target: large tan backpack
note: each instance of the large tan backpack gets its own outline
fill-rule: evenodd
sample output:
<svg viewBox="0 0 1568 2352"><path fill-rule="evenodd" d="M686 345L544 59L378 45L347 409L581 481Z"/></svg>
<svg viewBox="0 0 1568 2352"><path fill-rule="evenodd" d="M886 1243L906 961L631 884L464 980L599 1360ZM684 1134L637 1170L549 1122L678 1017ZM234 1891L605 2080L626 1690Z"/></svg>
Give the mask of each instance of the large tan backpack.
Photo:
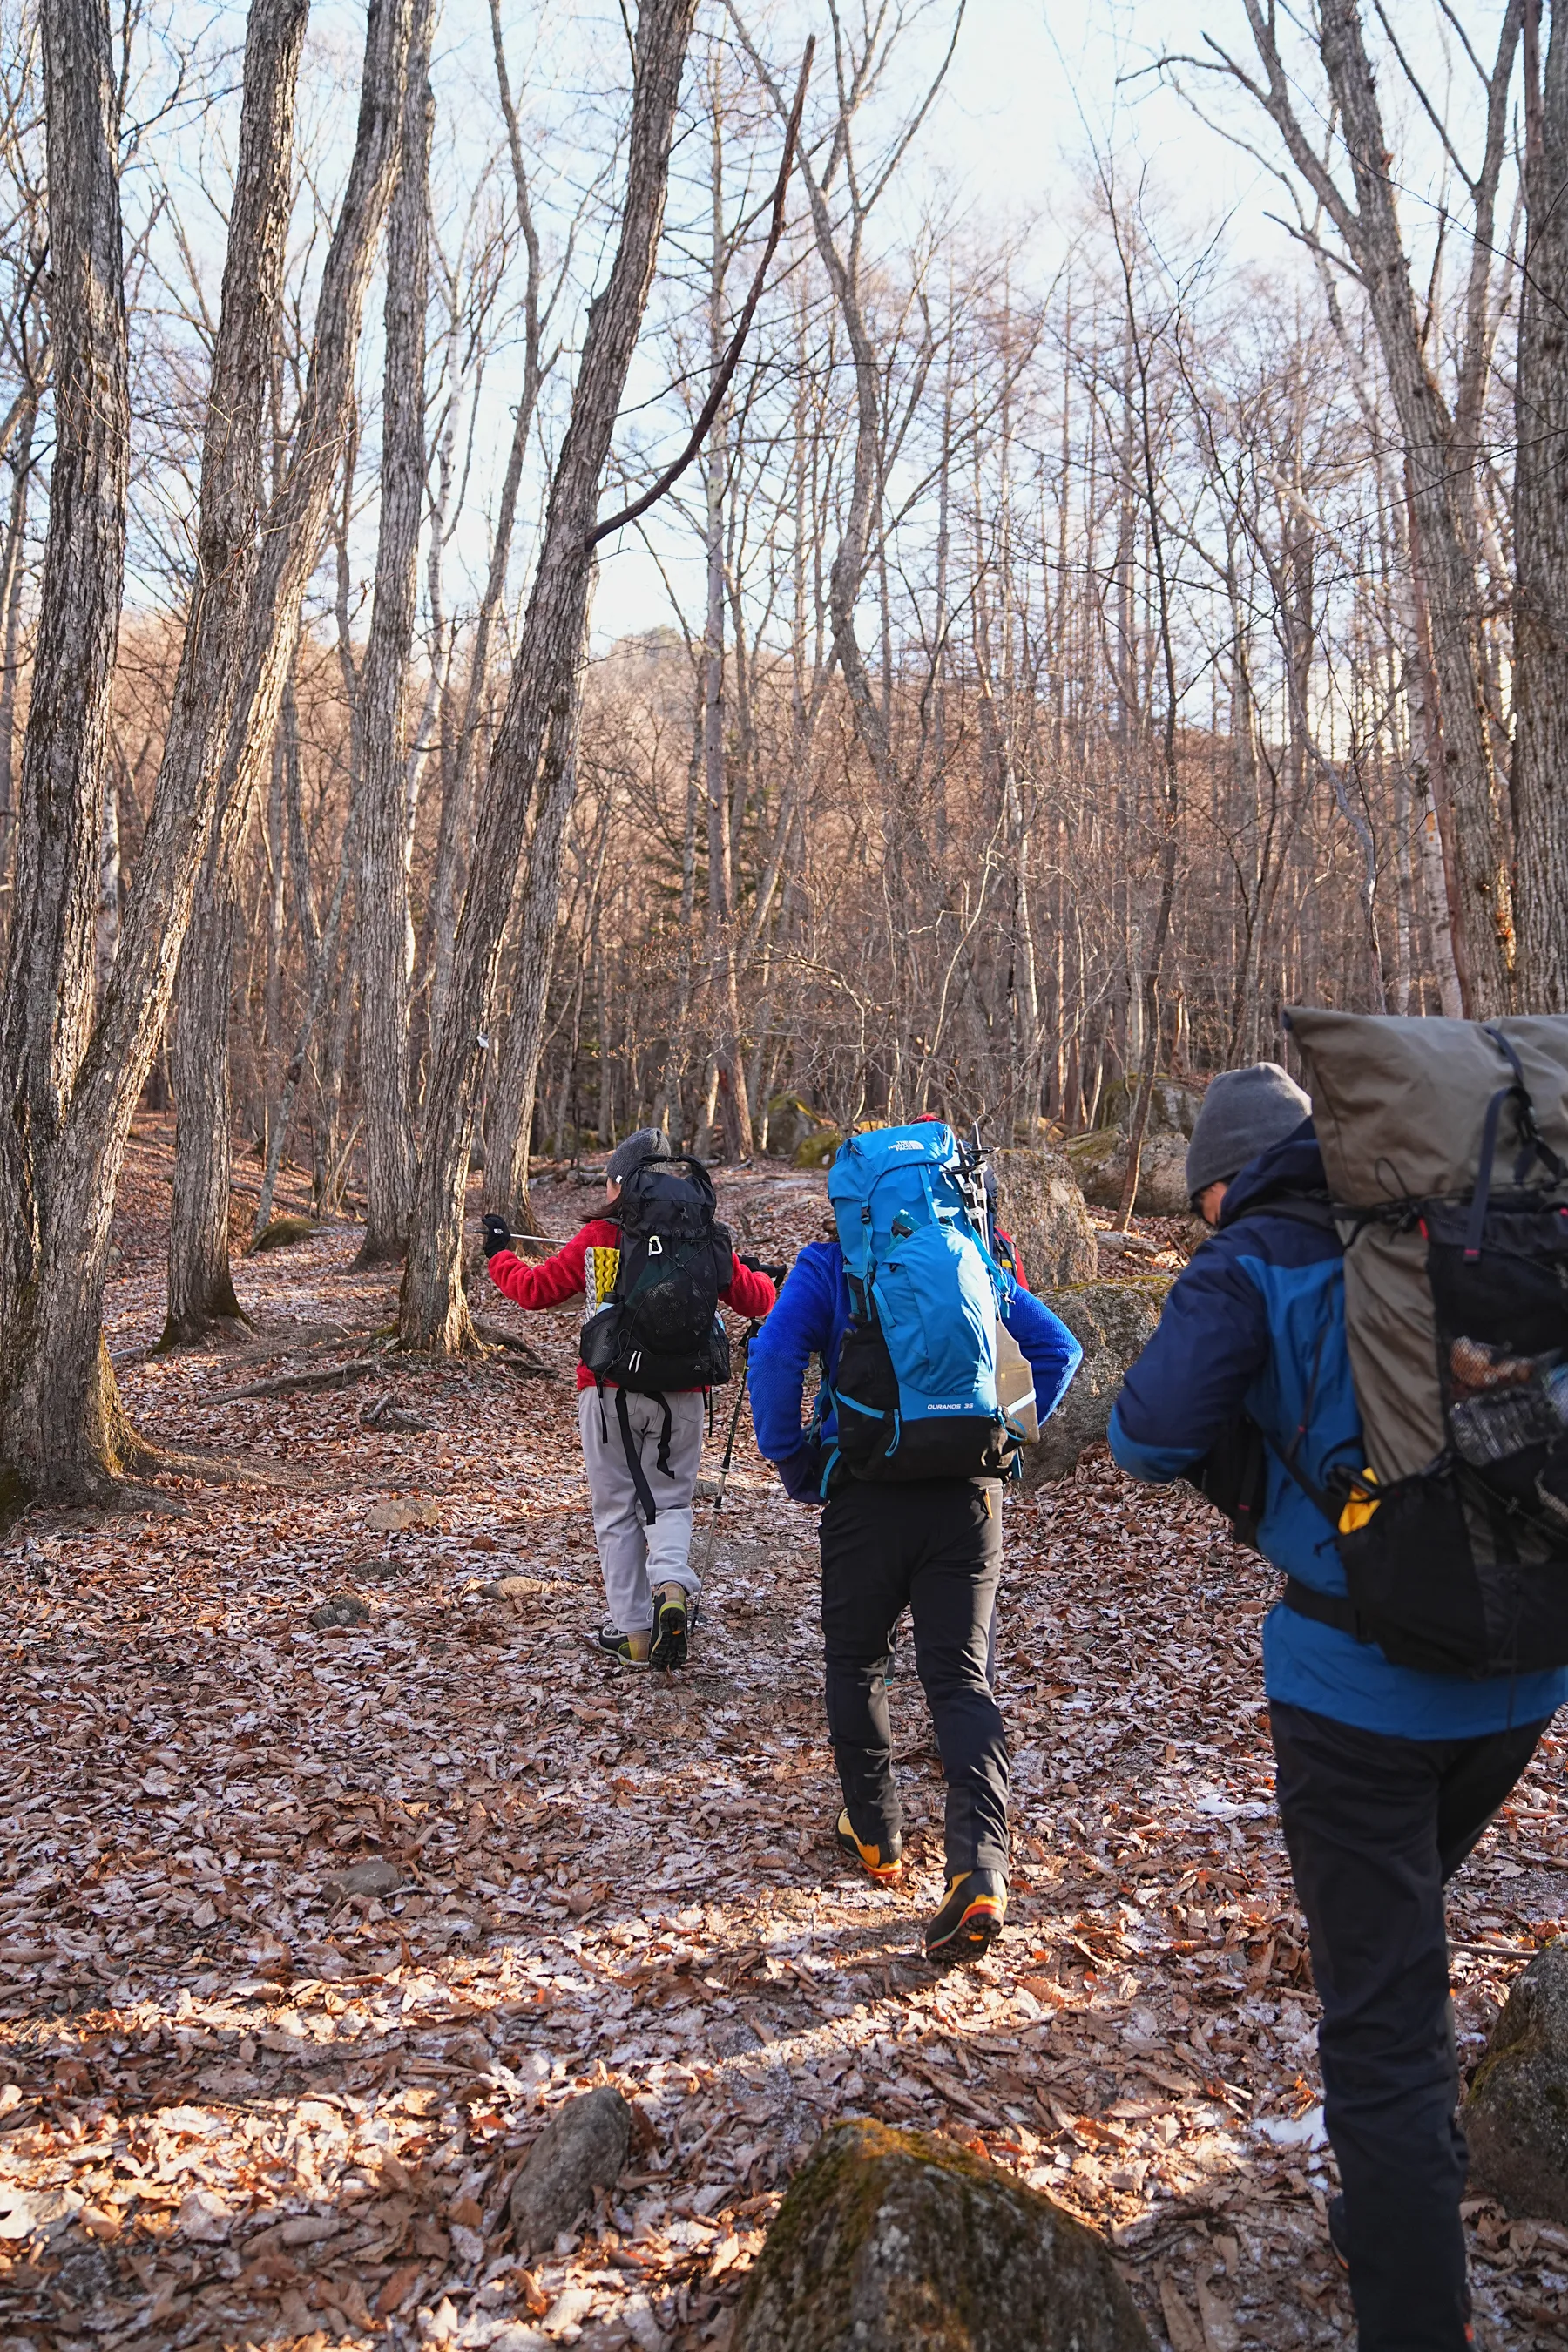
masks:
<svg viewBox="0 0 1568 2352"><path fill-rule="evenodd" d="M1484 1676L1568 1664L1568 1016L1510 1016L1487 1024L1294 1009L1285 1016L1310 1082L1315 1124L1344 1250L1345 1314L1350 1359L1365 1444L1365 1473L1342 1497L1339 1546L1360 1631L1399 1664Z"/></svg>

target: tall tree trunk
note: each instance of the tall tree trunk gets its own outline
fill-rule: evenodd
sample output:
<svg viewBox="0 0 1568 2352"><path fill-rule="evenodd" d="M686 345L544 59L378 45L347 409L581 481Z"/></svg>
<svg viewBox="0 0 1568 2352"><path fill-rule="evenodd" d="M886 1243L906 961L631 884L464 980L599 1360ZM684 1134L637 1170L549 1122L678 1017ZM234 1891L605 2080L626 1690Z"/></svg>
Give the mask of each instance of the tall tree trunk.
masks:
<svg viewBox="0 0 1568 2352"><path fill-rule="evenodd" d="M443 760L443 792L435 866L417 960L428 1002L424 1022L428 1037L439 1030L449 984L460 887L458 871L470 801L473 773L489 683L495 624L500 613L513 541L521 476L539 394L548 368L542 343L545 319L542 249L532 212L519 119L506 66L500 0L490 0L492 44L500 101L508 135L516 210L527 262L523 295L523 377L498 509L487 582L476 619L454 757Z"/></svg>
<svg viewBox="0 0 1568 2352"><path fill-rule="evenodd" d="M37 1484L58 1441L44 1418L48 1368L42 1349L58 1282L58 1146L92 1017L94 923L103 783L110 746L110 707L122 586L129 457L128 366L118 168L118 110L107 0L45 0L40 14L45 92L55 425L49 517L17 822L16 855L0 1030L0 1459L6 1486Z"/></svg>
<svg viewBox="0 0 1568 2352"><path fill-rule="evenodd" d="M293 664L303 590L317 558L331 491L342 461L353 395L353 375L363 305L397 169L406 78L412 0L370 0L355 150L322 273L310 365L287 470L268 509L243 628L237 682L230 713L211 857L213 887L182 962L178 992L190 1066L227 1072L227 1001L197 969L222 953L216 928L259 786L269 764L279 708ZM206 1320L231 1313L226 1192L220 1201L218 1168L228 1157L228 1108L203 1080L193 1106L176 1101L175 1205L171 1228L169 1338L198 1339ZM171 1312L176 1297L183 1303L178 1328ZM175 1266L175 1250L188 1254L189 1265Z"/></svg>
<svg viewBox="0 0 1568 2352"><path fill-rule="evenodd" d="M602 475L652 280L663 216L677 103L697 0L644 0L638 13L626 186L616 257L605 289L592 305L577 386L554 475L540 555L478 830L468 891L456 940L450 985L433 1061L410 1245L401 1293L403 1344L422 1349L452 1349L472 1345L471 1325L461 1285L462 1213L468 1140L493 1011L497 970L516 876L522 826L552 737L568 718L577 685L593 568L589 542ZM559 873L560 844L540 809L531 835L531 871Z"/></svg>
<svg viewBox="0 0 1568 2352"><path fill-rule="evenodd" d="M406 680L414 631L418 541L426 468L424 387L429 245L429 161L435 102L428 80L432 0L416 0L399 177L388 225L380 529L373 614L362 682L363 817L358 901L361 985L361 1063L367 1153L367 1223L360 1262L368 1265L399 1259L406 1244L415 1169L408 1058L409 999L413 942L408 891L412 834L405 758Z"/></svg>
<svg viewBox="0 0 1568 2352"><path fill-rule="evenodd" d="M1524 1004L1532 1012L1568 1012L1568 11L1554 7L1543 80L1539 68L1539 0L1526 0L1526 233L1516 376L1514 675L1515 730L1513 783Z"/></svg>
<svg viewBox="0 0 1568 2352"><path fill-rule="evenodd" d="M555 945L563 854L574 796L576 740L586 644L585 637L569 705L552 734L542 764L535 814L534 841L516 921L517 945L506 1045L487 1121L483 1199L486 1211L505 1215L518 1232L535 1229L528 1193L533 1112ZM601 1059L606 1047L601 1023Z"/></svg>
<svg viewBox="0 0 1568 2352"><path fill-rule="evenodd" d="M229 1003L238 923L237 901L215 843L205 864L183 957L178 1010L170 1047L170 1067L182 1144L172 1200L165 1323L159 1345L166 1348L200 1339L216 1328L247 1322L234 1289L229 1265L228 1218L232 1177L230 1105Z"/></svg>
<svg viewBox="0 0 1568 2352"><path fill-rule="evenodd" d="M1329 182L1330 209L1357 263L1374 323L1407 453L1412 513L1430 614L1433 657L1439 689L1456 877L1463 907L1471 1009L1481 1016L1508 1009L1514 997L1516 949L1509 859L1487 709L1474 523L1474 424L1449 415L1426 358L1423 331L1399 220L1392 162L1356 0L1323 0L1319 26L1320 50L1341 119L1357 198L1353 214ZM1489 263L1490 212L1506 129L1506 92L1521 25L1521 0L1508 0L1493 79L1487 161L1478 184L1477 245ZM1316 185L1327 178L1309 151L1307 175ZM1247 0L1257 37L1262 0ZM1484 353L1471 349L1471 375L1483 369ZM1477 390L1463 404L1468 413L1480 396Z"/></svg>

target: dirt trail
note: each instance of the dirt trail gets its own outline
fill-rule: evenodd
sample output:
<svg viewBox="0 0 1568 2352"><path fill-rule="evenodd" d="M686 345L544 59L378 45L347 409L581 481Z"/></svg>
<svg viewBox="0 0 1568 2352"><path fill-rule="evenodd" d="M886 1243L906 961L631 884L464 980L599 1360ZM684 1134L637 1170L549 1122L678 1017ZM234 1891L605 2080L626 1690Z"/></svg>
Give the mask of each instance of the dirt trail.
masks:
<svg viewBox="0 0 1568 2352"><path fill-rule="evenodd" d="M979 2144L1111 2235L1152 2327L1181 2352L1350 2342L1349 2304L1327 2255L1310 1983L1274 1818L1257 1639L1269 1580L1195 1501L1131 1488L1103 1456L1009 1517L999 1687L1013 1741L1018 1853L1007 1935L987 1965L937 1977L919 1957L918 1929L941 1891L941 1781L911 1666L894 1686L912 1868L903 1890L877 1891L843 1869L830 1835L837 1801L819 1698L813 1517L778 1496L743 1436L692 1667L669 1682L609 1670L586 1644L602 1610L571 1409L575 1316L486 1313L537 1347L552 1377L532 1380L501 1359L428 1370L394 1360L347 1387L221 1401L262 1374L353 1359L390 1308L389 1279L350 1273L358 1232L345 1227L239 1268L237 1286L258 1328L250 1347L157 1359L168 1143L155 1127L136 1146L125 1190L110 1335L130 1408L155 1437L243 1458L250 1483L163 1479L159 1511L29 1515L6 1544L0 1880L0 2336L16 2352L73 2346L721 2347L734 2294L796 2160L830 2117L869 2111ZM1455 1893L1456 1977L1468 2060L1523 1952L1562 1925L1568 1851L1552 1742ZM633 2168L577 2243L521 2269L504 2239L509 2180L549 2106L608 2078L637 2105ZM1482 2345L1557 2344L1568 2321L1568 2231L1505 2225L1484 2205L1473 2214ZM799 1243L820 1229L821 1181L777 1170L721 1181L721 1213L755 1243ZM551 1231L567 1232L594 1194L563 1181L539 1195Z"/></svg>

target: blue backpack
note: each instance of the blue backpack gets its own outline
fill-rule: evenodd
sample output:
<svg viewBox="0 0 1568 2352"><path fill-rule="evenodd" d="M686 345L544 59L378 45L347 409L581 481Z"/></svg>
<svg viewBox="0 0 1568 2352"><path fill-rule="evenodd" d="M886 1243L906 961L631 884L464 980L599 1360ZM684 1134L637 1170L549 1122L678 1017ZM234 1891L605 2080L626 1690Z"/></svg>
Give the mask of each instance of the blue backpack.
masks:
<svg viewBox="0 0 1568 2352"><path fill-rule="evenodd" d="M859 1479L899 1482L1004 1475L1012 1468L1023 1437L997 1404L996 1334L1000 1307L1014 1287L984 1245L984 1197L948 1126L926 1122L854 1135L840 1148L830 1171L828 1192L847 1274L852 1316L829 1380L843 1465Z"/></svg>

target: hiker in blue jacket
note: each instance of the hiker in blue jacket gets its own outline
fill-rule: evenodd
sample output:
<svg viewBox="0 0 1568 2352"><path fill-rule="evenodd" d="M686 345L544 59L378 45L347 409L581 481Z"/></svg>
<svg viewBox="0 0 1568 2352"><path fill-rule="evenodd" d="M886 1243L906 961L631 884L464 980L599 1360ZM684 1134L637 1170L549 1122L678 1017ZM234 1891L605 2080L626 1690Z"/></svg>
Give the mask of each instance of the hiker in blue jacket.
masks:
<svg viewBox="0 0 1568 2352"><path fill-rule="evenodd" d="M846 1807L837 1822L839 1845L881 1884L902 1873L901 1811L894 1780L886 1681L893 1629L906 1605L911 1609L916 1664L934 1721L946 1784L946 1897L924 1932L927 1954L942 1960L982 1954L1002 1927L1009 1857L1008 1759L1004 1722L985 1674L988 1640L1002 1559L1001 1480L994 1476L871 1484L847 1475L839 1460L820 1522L826 1713ZM795 1501L816 1505L837 1440L832 1412L811 1433L802 1424L805 1385L812 1358L831 1370L852 1315L844 1255L836 1239L809 1244L795 1259L773 1313L750 1346L749 1378L756 1441ZM1060 1402L1082 1356L1077 1339L1039 1300L1017 1287L1003 1307L1004 1320L1031 1366L1040 1422Z"/></svg>
<svg viewBox="0 0 1568 2352"><path fill-rule="evenodd" d="M1194 1205L1215 1230L1172 1288L1155 1334L1128 1376L1110 1421L1110 1445L1121 1469L1142 1481L1168 1482L1194 1469L1244 1413L1267 1440L1267 1487L1257 1538L1287 1581L1264 1625L1263 1651L1282 1826L1310 1940L1327 2123L1343 2188L1328 2210L1331 2241L1349 2273L1362 2352L1460 2352L1470 2339L1461 2202L1468 2157L1459 2126L1443 1892L1513 1787L1568 1685L1563 1671L1474 1681L1394 1665L1356 1632L1331 1517L1336 1470L1360 1471L1365 1457L1346 1340L1342 1245L1327 1210L1326 1181L1306 1096L1278 1066L1264 1063L1213 1080L1195 1124L1185 1168Z"/></svg>

